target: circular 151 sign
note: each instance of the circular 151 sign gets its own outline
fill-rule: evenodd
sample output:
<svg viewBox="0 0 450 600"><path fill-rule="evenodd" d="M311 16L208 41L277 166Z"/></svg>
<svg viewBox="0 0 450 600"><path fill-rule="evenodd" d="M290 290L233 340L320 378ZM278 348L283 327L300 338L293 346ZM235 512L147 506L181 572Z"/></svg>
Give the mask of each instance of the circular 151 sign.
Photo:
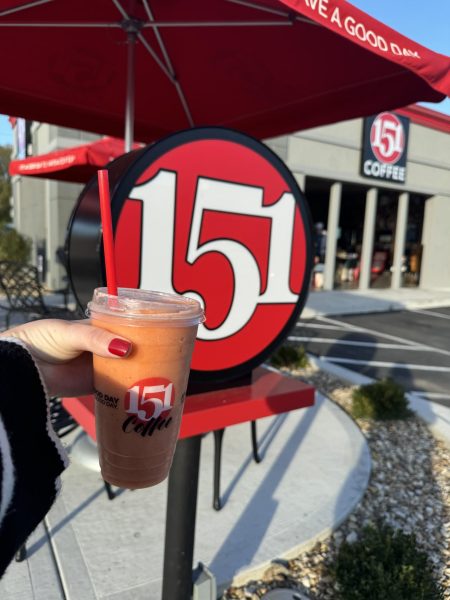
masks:
<svg viewBox="0 0 450 600"><path fill-rule="evenodd" d="M240 133L220 128L198 128L175 134L152 146L124 156L109 166L111 185L117 273L119 286L179 293L198 299L205 308L206 322L200 325L192 363L193 380L222 381L243 375L265 360L287 334L296 322L307 296L312 261L310 216L305 199L289 170L276 155L263 144ZM84 305L101 278L94 282L91 274L102 271L98 239L89 241L89 232L99 225L97 184L93 179L82 194L69 227L69 263L74 291ZM95 245L97 258L89 268L87 259Z"/></svg>
<svg viewBox="0 0 450 600"><path fill-rule="evenodd" d="M382 163L393 164L397 163L401 157L405 149L405 132L402 123L398 117L392 113L385 112L378 115L373 122L370 132L370 143L376 159Z"/></svg>

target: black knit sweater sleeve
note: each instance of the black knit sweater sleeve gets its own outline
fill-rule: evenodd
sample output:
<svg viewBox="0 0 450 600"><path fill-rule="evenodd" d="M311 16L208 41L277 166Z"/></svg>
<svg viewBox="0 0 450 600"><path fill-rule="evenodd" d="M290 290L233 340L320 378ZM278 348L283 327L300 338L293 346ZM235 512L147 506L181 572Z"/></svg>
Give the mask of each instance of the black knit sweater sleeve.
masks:
<svg viewBox="0 0 450 600"><path fill-rule="evenodd" d="M59 488L59 476L67 465L67 456L50 424L47 393L39 372L29 352L21 342L1 339L0 345L0 578L18 549L45 516L55 499Z"/></svg>

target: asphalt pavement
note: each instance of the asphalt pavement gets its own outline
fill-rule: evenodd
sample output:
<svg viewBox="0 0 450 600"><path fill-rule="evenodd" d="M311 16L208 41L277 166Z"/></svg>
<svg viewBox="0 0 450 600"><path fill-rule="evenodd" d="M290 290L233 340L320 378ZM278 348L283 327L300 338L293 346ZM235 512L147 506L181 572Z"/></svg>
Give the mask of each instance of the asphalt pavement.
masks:
<svg viewBox="0 0 450 600"><path fill-rule="evenodd" d="M292 342L302 344L309 353L338 365L375 379L390 377L399 383L409 392L419 393L422 397L450 407L450 306L411 310L334 316L320 315L314 318L302 319L288 339Z"/></svg>

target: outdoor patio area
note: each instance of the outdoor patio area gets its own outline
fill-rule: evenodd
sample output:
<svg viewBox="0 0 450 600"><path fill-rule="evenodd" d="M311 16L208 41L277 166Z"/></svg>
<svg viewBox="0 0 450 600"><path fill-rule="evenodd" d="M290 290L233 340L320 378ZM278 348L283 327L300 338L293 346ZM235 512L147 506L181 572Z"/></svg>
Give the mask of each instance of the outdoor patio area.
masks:
<svg viewBox="0 0 450 600"><path fill-rule="evenodd" d="M274 559L294 559L321 539L329 543L329 535L351 514L350 527L359 513L367 510L361 497L370 498L371 490L365 495L372 466L367 440L355 422L334 402L316 392L316 406L259 420L257 427L262 462L258 464L253 461L249 423L226 428L223 446L221 485L222 510L218 512L212 508L214 451L213 434L204 435L202 443L195 543L194 566L202 562L216 578L218 598L231 583L238 586L261 578ZM95 447L79 427L63 439L72 463L63 475L61 492L55 506L27 542L27 560L11 564L0 584L0 597L9 600L144 600L160 598L163 572L167 482L146 490L119 490L115 500L108 499L97 465ZM379 292L354 296L350 308L348 294L329 293L310 294L304 315L329 314L332 307L343 312L387 309L384 303L395 301ZM406 290L394 299L406 306L435 306L443 301L443 293ZM439 438L450 439L445 408L433 404L435 413L433 425ZM426 419L431 404L415 399L414 409ZM342 378L343 370L316 360L316 366ZM46 302L53 304L59 298L46 295ZM16 314L13 322L21 321Z"/></svg>
<svg viewBox="0 0 450 600"><path fill-rule="evenodd" d="M370 471L370 460L366 442L353 421L332 402L318 395L314 407L258 421L258 433L262 463L256 464L252 457L249 423L228 428L224 436L221 485L224 507L218 512L212 508L213 484L213 434L206 435L202 444L196 530L194 565L201 561L215 575L219 593L233 580L238 582L262 572L272 559L291 554L325 536L352 511L365 491ZM35 600L160 599L164 549L165 513L167 484L136 491L121 490L113 501L109 501L100 475L95 469L95 454L89 462L89 442L78 428L63 440L71 456L71 464L62 477L62 490L56 504L27 543L27 561L12 564L0 584L0 597L10 600Z"/></svg>

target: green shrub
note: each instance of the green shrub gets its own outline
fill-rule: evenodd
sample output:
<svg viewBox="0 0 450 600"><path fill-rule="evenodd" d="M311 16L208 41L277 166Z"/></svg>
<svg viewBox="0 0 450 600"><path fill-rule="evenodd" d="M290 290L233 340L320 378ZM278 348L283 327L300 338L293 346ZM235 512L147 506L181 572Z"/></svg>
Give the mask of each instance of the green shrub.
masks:
<svg viewBox="0 0 450 600"><path fill-rule="evenodd" d="M278 368L284 367L289 368L304 368L308 366L309 362L306 352L303 346L293 346L287 344L280 347L270 358L270 363L274 366Z"/></svg>
<svg viewBox="0 0 450 600"><path fill-rule="evenodd" d="M23 236L11 227L7 225L0 226L0 260L13 260L19 262L28 262L30 258L31 246L31 240Z"/></svg>
<svg viewBox="0 0 450 600"><path fill-rule="evenodd" d="M339 587L342 600L444 600L443 588L434 580L432 570L426 554L417 548L414 535L407 535L379 522L378 526L370 526L364 529L360 540L352 544L344 542L340 548L332 570Z"/></svg>
<svg viewBox="0 0 450 600"><path fill-rule="evenodd" d="M412 414L408 407L408 402L405 396L404 389L399 385L390 379L384 379L384 380L357 388L352 395L352 407L351 412L355 418L369 418L379 420L408 418Z"/></svg>

